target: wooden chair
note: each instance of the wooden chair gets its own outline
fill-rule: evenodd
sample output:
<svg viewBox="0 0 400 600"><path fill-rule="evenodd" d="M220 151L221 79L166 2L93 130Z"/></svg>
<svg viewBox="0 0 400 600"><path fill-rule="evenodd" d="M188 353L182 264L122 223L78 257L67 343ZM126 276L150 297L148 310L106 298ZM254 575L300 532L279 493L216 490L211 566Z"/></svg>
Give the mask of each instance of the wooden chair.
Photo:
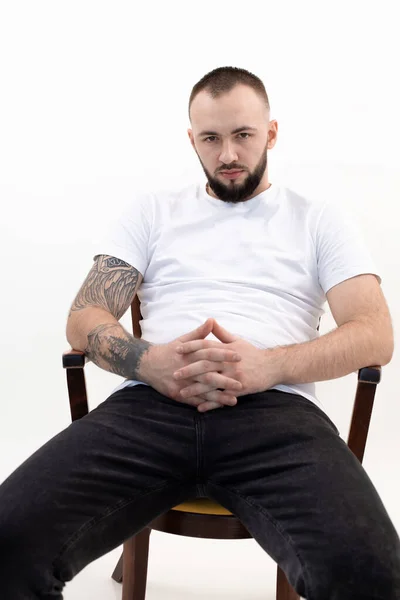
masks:
<svg viewBox="0 0 400 600"><path fill-rule="evenodd" d="M133 537L124 542L122 555L112 575L113 579L118 582L123 582L122 600L144 600L146 590L149 538L152 529L173 534L194 537L218 539L242 539L252 537L243 525L234 515L217 503L207 499L189 500L175 507L171 510L155 519L143 530ZM362 463L376 389L381 377L381 366L361 368L358 373L358 382L347 445ZM73 349L63 354L63 366L66 370L69 397L72 421L81 418L88 413L88 406L84 372L83 368L87 359L83 352ZM278 566L276 593L277 600L299 600L300 598L288 581L284 573ZM139 298L136 296L131 306L133 330L135 337L141 338L140 322L141 318Z"/></svg>

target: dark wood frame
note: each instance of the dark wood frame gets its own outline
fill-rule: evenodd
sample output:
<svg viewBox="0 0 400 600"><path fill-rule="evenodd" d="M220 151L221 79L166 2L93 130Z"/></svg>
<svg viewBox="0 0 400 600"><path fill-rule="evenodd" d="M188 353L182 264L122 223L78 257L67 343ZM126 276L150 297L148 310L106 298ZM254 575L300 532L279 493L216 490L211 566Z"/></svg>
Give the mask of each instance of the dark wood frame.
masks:
<svg viewBox="0 0 400 600"><path fill-rule="evenodd" d="M218 539L243 539L252 537L235 515L217 515L189 512L172 509L154 520L143 530L124 542L123 552L112 575L113 579L123 583L122 600L144 600L146 588L149 544L151 529L173 534L194 537ZM361 463L364 455L377 384L381 378L381 366L364 367L358 371L358 381L347 444ZM63 366L66 370L70 406L72 422L89 413L84 368L87 358L83 352L72 349L62 354ZM277 600L300 600L299 596L288 582L284 573L278 565L276 594ZM139 298L136 296L131 306L133 332L136 337L141 338L140 322L141 318Z"/></svg>

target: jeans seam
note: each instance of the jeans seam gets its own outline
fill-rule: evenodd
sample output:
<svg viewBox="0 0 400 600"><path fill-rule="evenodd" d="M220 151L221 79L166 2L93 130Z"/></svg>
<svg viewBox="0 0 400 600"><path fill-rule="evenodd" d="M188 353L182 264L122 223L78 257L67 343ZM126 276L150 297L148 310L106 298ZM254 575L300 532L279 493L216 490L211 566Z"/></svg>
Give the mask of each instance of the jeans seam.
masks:
<svg viewBox="0 0 400 600"><path fill-rule="evenodd" d="M141 498L154 492L162 490L176 484L167 483L150 489L142 493L136 494L127 498L120 500L115 504L110 506L100 515L93 517L80 526L78 530L73 533L63 545L58 553L52 561L53 567L55 562L61 558L63 554L69 550L79 539L96 525L106 518L133 502Z"/></svg>
<svg viewBox="0 0 400 600"><path fill-rule="evenodd" d="M281 528L276 520L261 506L255 503L247 497L242 495L239 491L233 488L224 487L208 480L207 485L216 487L225 492L234 494L261 514L272 524L275 529L285 540L291 546L303 569L305 575L306 597L309 600L313 600L313 595L310 595L311 586L309 585L310 581L310 577L307 566L303 561L294 544L290 535Z"/></svg>

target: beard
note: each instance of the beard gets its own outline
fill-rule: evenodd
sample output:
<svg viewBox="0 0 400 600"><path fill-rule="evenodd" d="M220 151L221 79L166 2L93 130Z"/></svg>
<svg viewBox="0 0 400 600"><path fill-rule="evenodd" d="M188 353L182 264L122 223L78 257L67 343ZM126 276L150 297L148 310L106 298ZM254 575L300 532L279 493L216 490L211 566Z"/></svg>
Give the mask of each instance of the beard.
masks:
<svg viewBox="0 0 400 600"><path fill-rule="evenodd" d="M257 165L252 173L249 173L243 183L237 183L236 180L227 180L226 184L221 181L217 178L212 176L210 172L207 170L199 157L200 162L208 181L208 185L219 199L225 202L232 203L237 203L246 201L252 195L259 185L264 175L267 165L267 144ZM225 165L218 170L240 169L240 166L232 165Z"/></svg>

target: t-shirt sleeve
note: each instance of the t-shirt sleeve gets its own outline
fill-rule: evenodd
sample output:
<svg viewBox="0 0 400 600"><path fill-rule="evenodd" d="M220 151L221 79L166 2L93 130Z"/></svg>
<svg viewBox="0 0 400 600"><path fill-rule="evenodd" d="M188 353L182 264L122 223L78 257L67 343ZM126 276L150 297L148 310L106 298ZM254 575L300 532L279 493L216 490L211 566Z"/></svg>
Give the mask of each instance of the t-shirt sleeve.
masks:
<svg viewBox="0 0 400 600"><path fill-rule="evenodd" d="M96 243L94 259L101 254L113 256L126 262L139 271L144 277L148 264L148 254L150 232L152 219L151 216L151 199L149 195L140 195L138 194L124 207L119 215L113 218L110 224L105 228L105 232Z"/></svg>
<svg viewBox="0 0 400 600"><path fill-rule="evenodd" d="M322 207L317 224L316 237L316 248L319 282L325 294L334 286L352 277L363 274L374 274L381 284L381 278L377 272L377 267L367 247L362 234L353 217L344 210L327 202Z"/></svg>

